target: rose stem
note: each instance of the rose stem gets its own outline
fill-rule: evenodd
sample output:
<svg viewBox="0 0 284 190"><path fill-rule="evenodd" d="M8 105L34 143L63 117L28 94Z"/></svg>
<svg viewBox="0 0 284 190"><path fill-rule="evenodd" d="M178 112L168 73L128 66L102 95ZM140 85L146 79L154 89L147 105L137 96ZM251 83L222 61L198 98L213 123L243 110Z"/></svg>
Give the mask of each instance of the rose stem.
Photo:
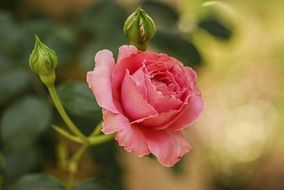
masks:
<svg viewBox="0 0 284 190"><path fill-rule="evenodd" d="M49 92L53 102L59 113L67 126L71 131L73 133L79 137L83 140L87 139L86 138L84 134L78 129L69 117L66 112L62 105L62 104L58 96L55 88L54 85L50 85L49 84L48 89Z"/></svg>

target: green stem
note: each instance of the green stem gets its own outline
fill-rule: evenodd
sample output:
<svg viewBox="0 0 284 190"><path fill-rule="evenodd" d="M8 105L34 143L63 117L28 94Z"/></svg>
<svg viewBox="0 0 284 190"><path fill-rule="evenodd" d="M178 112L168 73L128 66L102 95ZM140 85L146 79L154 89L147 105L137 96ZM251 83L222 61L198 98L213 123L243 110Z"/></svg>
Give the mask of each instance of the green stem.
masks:
<svg viewBox="0 0 284 190"><path fill-rule="evenodd" d="M133 42L130 41L130 44L133 45L138 49L142 51L145 51L147 49L147 45L149 44L143 43L145 44L141 44Z"/></svg>
<svg viewBox="0 0 284 190"><path fill-rule="evenodd" d="M60 139L57 145L57 153L58 165L62 171L66 168L67 163L68 151L66 146Z"/></svg>
<svg viewBox="0 0 284 190"><path fill-rule="evenodd" d="M100 121L96 126L90 135L90 137L96 136L100 134L101 133L102 125L102 121Z"/></svg>
<svg viewBox="0 0 284 190"><path fill-rule="evenodd" d="M89 136L88 141L92 146L104 143L113 139L114 137L114 135L100 135L98 136L90 137Z"/></svg>
<svg viewBox="0 0 284 190"><path fill-rule="evenodd" d="M86 150L88 149L89 145L90 144L85 143L87 144L85 144L79 148L79 150L74 154L69 163L69 165L71 165L75 163L79 163L78 162L82 157Z"/></svg>
<svg viewBox="0 0 284 190"><path fill-rule="evenodd" d="M77 172L80 159L81 159L87 149L88 149L89 145L87 142L86 144L85 144L79 148L79 149L72 157L69 161L67 167L69 174L69 179L66 185L66 189L69 190L71 190L73 188L75 176Z"/></svg>
<svg viewBox="0 0 284 190"><path fill-rule="evenodd" d="M85 135L78 129L69 117L64 109L60 100L58 96L55 88L54 85L48 85L47 87L53 102L59 113L69 129L71 130L71 132L79 137L84 140L86 139Z"/></svg>
<svg viewBox="0 0 284 190"><path fill-rule="evenodd" d="M55 125L52 125L52 127L57 133L70 140L77 143L82 144L83 144L83 143L82 139L79 138L70 134L70 133L59 127Z"/></svg>

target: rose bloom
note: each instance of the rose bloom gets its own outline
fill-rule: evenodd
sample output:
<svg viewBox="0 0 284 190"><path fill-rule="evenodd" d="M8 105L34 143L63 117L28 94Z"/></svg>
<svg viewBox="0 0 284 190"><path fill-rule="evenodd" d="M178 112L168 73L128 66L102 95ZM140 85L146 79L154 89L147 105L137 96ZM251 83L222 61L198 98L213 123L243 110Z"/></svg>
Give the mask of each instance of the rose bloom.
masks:
<svg viewBox="0 0 284 190"><path fill-rule="evenodd" d="M102 131L106 134L110 134L115 133L115 138L118 142L120 146L122 146L129 152L133 152L140 157L147 155L151 153L155 155L161 164L168 167L173 166L186 152L190 151L191 147L186 140L182 132L186 128L196 120L200 115L204 108L204 103L200 93L196 86L197 75L192 68L184 66L180 61L165 54L159 54L148 51L139 51L133 46L124 45L119 48L119 53L116 64L112 53L108 50L103 50L98 52L95 57L95 69L87 73L87 81L98 103L102 108L103 116Z"/></svg>

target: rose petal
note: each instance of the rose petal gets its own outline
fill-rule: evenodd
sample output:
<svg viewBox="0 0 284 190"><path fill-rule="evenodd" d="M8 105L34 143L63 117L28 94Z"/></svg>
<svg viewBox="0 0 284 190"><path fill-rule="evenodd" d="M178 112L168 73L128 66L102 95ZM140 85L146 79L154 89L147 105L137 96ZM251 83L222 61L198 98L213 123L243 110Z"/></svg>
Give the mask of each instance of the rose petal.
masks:
<svg viewBox="0 0 284 190"><path fill-rule="evenodd" d="M148 100L147 99L147 89L145 83L145 75L144 70L143 72L144 67L139 68L136 72L132 74L132 78L136 85L139 90L139 92L143 95L144 99Z"/></svg>
<svg viewBox="0 0 284 190"><path fill-rule="evenodd" d="M188 95L179 110L169 110L168 112L164 112L157 114L151 115L147 117L136 120L131 123L134 123L143 126L145 125L147 127L153 127L153 129L158 130L162 130L167 128L173 123L183 114L183 110L188 107L188 101L190 97Z"/></svg>
<svg viewBox="0 0 284 190"><path fill-rule="evenodd" d="M180 111L178 110L171 110L167 112L164 112L154 115L149 116L145 118L139 119L132 122L134 124L145 127L151 127L154 129L159 130L167 128L173 121L172 121L175 117Z"/></svg>
<svg viewBox="0 0 284 190"><path fill-rule="evenodd" d="M147 98L149 103L159 112L166 112L170 110L175 110L179 109L183 102L173 96L167 97L169 96L165 96L160 92L159 92L148 77L146 77L145 81L147 89Z"/></svg>
<svg viewBox="0 0 284 190"><path fill-rule="evenodd" d="M139 157L141 157L149 154L150 152L142 132L141 132L139 127L135 126L131 126L128 119L124 116L120 114L115 114L111 112L104 110L103 109L103 114L104 118L103 127L102 131L106 134L110 134L116 132L116 134L115 138L118 142L120 146L124 146L124 149L128 151L129 152L133 152Z"/></svg>
<svg viewBox="0 0 284 190"><path fill-rule="evenodd" d="M181 159L183 155L191 150L191 146L190 146L181 132L177 131L173 131L165 130L161 131L147 130L143 130L144 136L150 150L157 158L161 164L167 167L171 167L172 166Z"/></svg>
<svg viewBox="0 0 284 190"><path fill-rule="evenodd" d="M112 76L113 78L112 83L112 87L114 95L114 97L118 100L120 100L120 96L121 92L120 93L121 87L123 80L127 69L131 74L134 72L142 66L142 64L139 59L138 61L136 58L136 53L134 57L133 53L132 55L130 55L130 56L120 60L116 65L113 71Z"/></svg>
<svg viewBox="0 0 284 190"><path fill-rule="evenodd" d="M188 76L188 80L192 83L195 83L197 80L197 75L195 71L190 67L184 67L187 75Z"/></svg>
<svg viewBox="0 0 284 190"><path fill-rule="evenodd" d="M112 82L114 97L118 100L120 100L120 89L126 70L128 70L131 75L143 65L146 61L153 62L159 61L161 62L165 59L165 55L163 54L156 54L152 52L137 52L127 56L120 59L113 71L113 75L112 73L113 78Z"/></svg>
<svg viewBox="0 0 284 190"><path fill-rule="evenodd" d="M124 45L120 47L119 50L117 61L118 62L119 62L123 59L131 55L132 54L134 54L138 52L137 48L135 46L129 45Z"/></svg>
<svg viewBox="0 0 284 190"><path fill-rule="evenodd" d="M182 130L190 125L199 118L199 117L204 109L204 102L201 96L196 96L196 95L189 98L189 103L188 105L183 111L176 121L172 123L169 127L170 128L173 130L177 130L178 131Z"/></svg>
<svg viewBox="0 0 284 190"><path fill-rule="evenodd" d="M102 130L104 134L111 134L120 130L126 125L129 125L129 123L128 119L123 116L124 115L119 114L115 114L111 112L104 109L102 110L103 116Z"/></svg>
<svg viewBox="0 0 284 190"><path fill-rule="evenodd" d="M89 85L89 86L92 90L95 97L99 105L103 108L113 112L114 113L119 113L115 102L113 98L112 89L112 82L111 84L112 77L112 73L115 63L112 52L108 50L104 50L97 52L97 53L95 57L95 66L94 70L87 73L87 81Z"/></svg>
<svg viewBox="0 0 284 190"><path fill-rule="evenodd" d="M122 105L124 110L129 117L134 120L140 119L148 116L153 115L159 113L149 104L145 100L129 74L129 72L127 71L124 78L121 88L121 103Z"/></svg>
<svg viewBox="0 0 284 190"><path fill-rule="evenodd" d="M118 131L115 137L115 138L118 142L120 146L124 146L124 149L128 151L129 152L133 152L139 157L140 157L151 154L150 153L150 151L146 143L146 141L143 134L138 126L131 126L129 123L128 126L124 126L124 127L122 130Z"/></svg>

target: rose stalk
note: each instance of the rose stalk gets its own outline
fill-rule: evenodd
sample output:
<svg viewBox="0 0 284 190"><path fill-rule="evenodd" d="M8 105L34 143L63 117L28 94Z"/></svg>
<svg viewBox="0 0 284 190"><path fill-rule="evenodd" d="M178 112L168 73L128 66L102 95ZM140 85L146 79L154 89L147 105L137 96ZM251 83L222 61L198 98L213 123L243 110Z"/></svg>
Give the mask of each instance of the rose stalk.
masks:
<svg viewBox="0 0 284 190"><path fill-rule="evenodd" d="M85 139L85 137L75 125L69 117L65 111L59 99L54 85L56 77L55 70L55 69L57 65L57 57L55 52L40 41L39 37L36 34L35 38L36 40L34 48L30 56L29 63L30 67L32 71L38 74L41 80L47 87L53 101L56 107L62 118L71 131L76 135L82 139Z"/></svg>
<svg viewBox="0 0 284 190"><path fill-rule="evenodd" d="M97 145L113 139L113 135L101 135L98 131L102 126L98 125L91 134L87 137L81 132L68 115L65 110L59 98L54 84L56 78L55 69L57 65L57 57L55 52L40 41L39 37L35 35L35 45L30 57L29 61L29 65L32 71L39 75L39 77L46 86L48 90L52 100L56 108L66 125L68 127L72 134L71 134L62 128L52 124L53 129L58 133L64 137L74 142L81 144L81 146L75 154L68 160L66 160L66 150L65 146L59 143L58 154L60 159L59 162L64 170L66 170L73 176L77 173L78 163L86 150L91 146ZM73 184L73 180L67 183L67 189L72 189Z"/></svg>

